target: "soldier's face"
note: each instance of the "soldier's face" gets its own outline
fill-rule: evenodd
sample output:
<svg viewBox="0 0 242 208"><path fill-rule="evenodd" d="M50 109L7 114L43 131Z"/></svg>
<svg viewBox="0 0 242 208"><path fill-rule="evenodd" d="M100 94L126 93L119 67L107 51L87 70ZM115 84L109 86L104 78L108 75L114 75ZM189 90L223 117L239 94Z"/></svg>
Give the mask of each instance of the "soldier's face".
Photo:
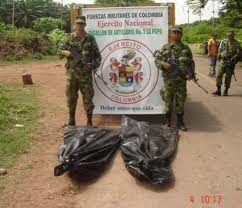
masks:
<svg viewBox="0 0 242 208"><path fill-rule="evenodd" d="M82 23L79 23L75 25L75 30L77 34L80 34L84 32L86 24Z"/></svg>
<svg viewBox="0 0 242 208"><path fill-rule="evenodd" d="M234 35L233 34L229 34L231 35L228 35L228 38L230 41L234 39Z"/></svg>
<svg viewBox="0 0 242 208"><path fill-rule="evenodd" d="M178 31L173 31L172 34L172 40L176 42L181 41L182 33Z"/></svg>

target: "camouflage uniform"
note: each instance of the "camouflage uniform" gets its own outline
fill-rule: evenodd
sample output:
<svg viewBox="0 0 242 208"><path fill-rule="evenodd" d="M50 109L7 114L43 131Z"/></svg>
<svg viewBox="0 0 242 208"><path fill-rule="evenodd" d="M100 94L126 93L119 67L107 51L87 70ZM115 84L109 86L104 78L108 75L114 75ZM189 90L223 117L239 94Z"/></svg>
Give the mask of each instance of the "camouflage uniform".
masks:
<svg viewBox="0 0 242 208"><path fill-rule="evenodd" d="M158 68L162 70L162 72L164 79L164 85L161 91L161 96L165 103L165 114L167 127L171 125L171 117L173 105L175 99L175 110L177 114L177 128L183 131L187 131L187 127L186 129L183 118L184 114L184 105L186 100L187 94L186 83L187 79L192 78L194 74L195 65L193 60L192 53L189 47L181 42L182 32L182 28L178 26L172 27L172 37L173 43L169 43L163 46L163 48L155 54L155 63Z"/></svg>
<svg viewBox="0 0 242 208"><path fill-rule="evenodd" d="M239 60L240 50L240 45L238 41L234 39L234 40L230 42L230 41L226 39L227 40L222 41L221 45L220 45L218 53L219 67L218 73L216 79L216 84L217 86L221 86L222 84L223 75L225 74L225 88L229 89L230 87L231 82L231 78L234 73L235 66ZM224 58L221 57L222 52L226 54L226 57Z"/></svg>
<svg viewBox="0 0 242 208"><path fill-rule="evenodd" d="M67 102L68 106L70 115L75 115L76 105L77 105L78 93L79 89L81 91L83 99L84 108L87 114L87 115L91 115L94 108L93 100L94 92L92 78L92 70L98 68L101 62L101 56L95 38L87 33L85 35L82 39L73 32L65 41L60 48L62 50L67 50L67 48L78 48L80 53L80 62L74 66L74 60L72 56L68 57L65 65L67 78L67 84L66 88Z"/></svg>
<svg viewBox="0 0 242 208"><path fill-rule="evenodd" d="M164 85L161 91L161 96L165 103L165 114L171 114L173 106L173 102L175 98L175 109L176 113L184 114L184 105L186 100L187 94L186 81L187 81L185 77L186 71L190 66L193 74L194 70L192 52L188 46L182 43L179 44L169 43L164 45L155 58L155 63L158 68L162 70L163 75L164 79ZM179 67L184 73L171 74L164 70L163 65L164 62L169 63L169 59L173 60ZM171 56L168 55L170 52Z"/></svg>

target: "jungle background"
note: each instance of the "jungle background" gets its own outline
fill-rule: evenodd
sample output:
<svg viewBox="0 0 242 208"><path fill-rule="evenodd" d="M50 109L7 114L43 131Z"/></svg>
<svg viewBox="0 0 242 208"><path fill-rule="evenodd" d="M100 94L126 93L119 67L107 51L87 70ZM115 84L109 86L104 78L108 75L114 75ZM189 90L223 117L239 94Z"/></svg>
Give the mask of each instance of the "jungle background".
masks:
<svg viewBox="0 0 242 208"><path fill-rule="evenodd" d="M238 81L234 82L229 99L223 97L217 99L208 94L204 94L190 82L188 85L189 97L187 105L187 113L186 122L191 130L185 134L181 134L181 139L179 143L179 155L174 162L174 167L176 178L176 185L168 191L152 190L136 182L126 171L120 154L115 159L115 165L96 183L73 185L68 176L57 178L53 176L53 168L57 162L57 150L62 142L63 132L63 124L67 116L67 110L64 92L66 83L64 65L64 60L60 60L55 56L58 43L70 32L70 5L63 5L50 0L0 0L0 202L0 208L13 207L35 208L58 207L64 208L85 207L159 207L164 203L169 207L185 207L192 206L190 198L194 192L196 200L205 195L217 194L223 197L222 207L236 207L242 203L241 192L242 194L241 161L237 158L241 158L241 118L242 64L237 64L236 75ZM217 0L223 5L220 9L219 17L204 21L199 21L188 24L183 24L184 34L183 40L191 46L194 53L203 53L202 47L212 32L216 32L220 40L226 38L226 34L229 29L233 29L236 33L236 39L242 43L242 0L233 1L229 0L223 1ZM202 85L212 92L215 88L216 84L214 80L207 77L209 63L207 56L194 54L197 73ZM199 15L209 1L195 0L186 2L193 12ZM95 125L119 125L119 120L112 117L103 118L96 116L94 120ZM31 74L35 85L23 86L22 79L22 74L25 70ZM85 123L83 106L79 105L77 121L80 125ZM123 3L123 1L111 0L97 0L96 3ZM129 0L130 4L139 2L146 3L152 2L147 0L141 1ZM6 169L7 174L1 176L1 169ZM196 205L204 206L197 200ZM222 206L215 203L210 206Z"/></svg>
<svg viewBox="0 0 242 208"><path fill-rule="evenodd" d="M61 40L70 32L70 9L71 5L63 5L52 0L0 0L0 60L12 61L13 60L20 60L26 57L30 57L36 59L41 59L45 56L56 54L56 47ZM212 18L209 20L203 20L181 25L184 30L184 42L197 45L199 47L192 47L195 52L202 53L203 43L208 40L212 32L217 33L219 39L224 39L228 30L233 29L236 33L236 38L242 43L242 2L239 0L227 0L225 1L219 0L222 6L220 9L218 18ZM196 1L187 0L186 3L194 14L200 15L201 13L208 2L208 0L194 0ZM133 3L149 3L155 1L147 0L131 0L127 1L113 0L97 0L94 2L100 4L104 3L119 4L124 2Z"/></svg>

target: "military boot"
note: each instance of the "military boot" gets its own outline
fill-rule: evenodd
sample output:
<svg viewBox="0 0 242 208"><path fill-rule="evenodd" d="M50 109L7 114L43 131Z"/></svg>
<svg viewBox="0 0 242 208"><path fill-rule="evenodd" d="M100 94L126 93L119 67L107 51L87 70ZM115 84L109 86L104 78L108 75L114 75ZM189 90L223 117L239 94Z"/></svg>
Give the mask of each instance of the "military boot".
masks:
<svg viewBox="0 0 242 208"><path fill-rule="evenodd" d="M93 125L92 122L92 114L93 116L92 111L91 113L87 113L87 126L92 126Z"/></svg>
<svg viewBox="0 0 242 208"><path fill-rule="evenodd" d="M217 90L211 94L218 96L221 96L221 86L217 86Z"/></svg>
<svg viewBox="0 0 242 208"><path fill-rule="evenodd" d="M228 96L228 89L230 88L225 88L224 93L223 91L223 96Z"/></svg>
<svg viewBox="0 0 242 208"><path fill-rule="evenodd" d="M75 112L69 112L69 118L68 123L67 121L65 125L70 125L75 126L76 123L75 118Z"/></svg>
<svg viewBox="0 0 242 208"><path fill-rule="evenodd" d="M212 78L216 78L216 72L217 71L213 70L211 76Z"/></svg>
<svg viewBox="0 0 242 208"><path fill-rule="evenodd" d="M177 127L178 129L183 131L187 131L187 129L184 123L183 116L185 114L181 113L178 113L177 116Z"/></svg>
<svg viewBox="0 0 242 208"><path fill-rule="evenodd" d="M166 113L165 116L166 120L166 124L165 125L169 127L171 127L171 113Z"/></svg>

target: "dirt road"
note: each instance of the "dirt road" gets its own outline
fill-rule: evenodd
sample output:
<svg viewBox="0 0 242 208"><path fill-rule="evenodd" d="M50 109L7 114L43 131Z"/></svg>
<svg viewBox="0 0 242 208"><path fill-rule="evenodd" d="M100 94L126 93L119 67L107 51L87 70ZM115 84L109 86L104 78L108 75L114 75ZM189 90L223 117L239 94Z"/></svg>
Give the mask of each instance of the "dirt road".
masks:
<svg viewBox="0 0 242 208"><path fill-rule="evenodd" d="M126 170L119 152L115 157L111 167L99 178L95 181L83 184L73 183L67 175L57 177L53 177L53 167L58 163L56 154L63 134L62 126L67 116L66 102L64 93L65 81L63 62L51 63L38 63L23 65L0 66L0 82L21 82L21 68L28 69L32 74L35 84L34 86L39 94L43 108L40 119L44 124L43 134L34 141L30 152L21 156L13 169L8 172L6 189L0 199L0 208L89 208L125 208L129 207L136 208L193 208L240 208L242 203L242 135L241 131L242 113L242 68L237 67L237 82L233 81L229 97L215 97L204 93L192 83L188 83L188 100L186 106L186 120L189 131L181 134L177 154L172 166L176 179L175 184L171 187L161 190L154 189L135 180ZM215 89L215 81L207 77L207 71L208 61L206 57L196 56L196 64L199 78L201 83L211 92ZM100 116L94 119L95 125L107 125L111 124L112 117L107 117L105 121ZM85 120L81 120L79 116L78 122L84 124ZM84 110L80 107L78 115Z"/></svg>

